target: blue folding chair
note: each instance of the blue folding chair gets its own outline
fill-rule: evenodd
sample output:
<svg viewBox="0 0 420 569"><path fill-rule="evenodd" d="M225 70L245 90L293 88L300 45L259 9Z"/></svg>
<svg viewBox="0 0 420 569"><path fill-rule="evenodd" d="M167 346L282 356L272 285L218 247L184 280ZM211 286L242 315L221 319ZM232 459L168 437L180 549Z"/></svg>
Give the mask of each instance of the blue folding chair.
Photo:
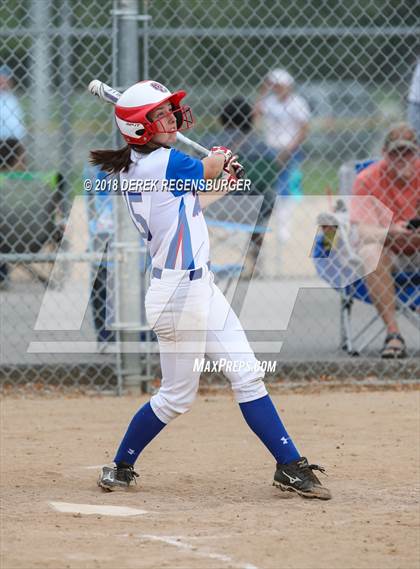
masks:
<svg viewBox="0 0 420 569"><path fill-rule="evenodd" d="M319 215L317 221L320 229L315 240L312 255L318 275L340 294L340 342L341 348L351 355L357 355L375 340L385 329L383 322L379 330L373 330L373 324L382 320L377 312L361 329L354 333L351 320L354 301L358 300L367 304L372 304L366 284L364 279L359 277L362 266L361 260L352 248L350 235L351 229L349 222L347 209L344 197L338 201L338 207L334 213L323 213ZM396 272L394 276L396 305L398 312L405 317L416 327L420 330L420 268L415 272ZM370 165L375 160L365 160L344 165L340 172L340 194L345 195L350 195L355 175L363 169Z"/></svg>

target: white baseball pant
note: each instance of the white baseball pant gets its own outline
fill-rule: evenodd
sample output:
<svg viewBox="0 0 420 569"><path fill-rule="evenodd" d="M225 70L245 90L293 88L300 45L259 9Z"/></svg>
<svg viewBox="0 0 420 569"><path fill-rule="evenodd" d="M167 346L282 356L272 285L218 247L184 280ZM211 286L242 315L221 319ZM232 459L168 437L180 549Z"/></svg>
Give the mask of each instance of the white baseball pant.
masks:
<svg viewBox="0 0 420 569"><path fill-rule="evenodd" d="M159 342L162 379L160 390L151 399L151 406L156 415L162 422L167 423L179 415L188 411L193 404L199 385L200 370L194 370L194 363L201 361L206 353L212 361L226 360L226 367L224 373L230 382L235 398L238 403L251 401L265 396L267 392L263 382L264 372L258 368L258 363L245 335L239 320L221 291L214 283L214 274L206 267L202 267L203 275L200 279L190 281L188 270L162 270L162 279L152 278L146 297L146 313L149 324L156 334Z"/></svg>

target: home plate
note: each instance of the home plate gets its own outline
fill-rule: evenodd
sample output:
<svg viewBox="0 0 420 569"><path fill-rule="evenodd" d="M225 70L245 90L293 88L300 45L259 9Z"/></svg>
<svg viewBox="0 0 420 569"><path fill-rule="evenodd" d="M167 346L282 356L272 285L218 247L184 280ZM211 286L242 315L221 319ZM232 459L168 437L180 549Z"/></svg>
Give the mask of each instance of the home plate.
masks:
<svg viewBox="0 0 420 569"><path fill-rule="evenodd" d="M125 517L143 515L148 513L147 511L130 507L99 505L80 504L61 502L49 502L50 506L57 511L64 513L68 513L88 515L101 515L108 516Z"/></svg>

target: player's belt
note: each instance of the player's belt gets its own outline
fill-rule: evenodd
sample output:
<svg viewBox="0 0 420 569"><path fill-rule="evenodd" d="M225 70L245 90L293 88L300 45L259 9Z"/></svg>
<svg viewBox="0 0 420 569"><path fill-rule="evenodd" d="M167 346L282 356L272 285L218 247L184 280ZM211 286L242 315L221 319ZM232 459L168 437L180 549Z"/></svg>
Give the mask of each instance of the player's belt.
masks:
<svg viewBox="0 0 420 569"><path fill-rule="evenodd" d="M201 266L200 268L187 271L189 278L190 281L195 280L202 278L203 274L203 269ZM152 278L155 278L162 279L163 271L164 270L156 267L152 267ZM207 266L210 270L210 261L207 262ZM170 269L164 269L167 270L172 270Z"/></svg>

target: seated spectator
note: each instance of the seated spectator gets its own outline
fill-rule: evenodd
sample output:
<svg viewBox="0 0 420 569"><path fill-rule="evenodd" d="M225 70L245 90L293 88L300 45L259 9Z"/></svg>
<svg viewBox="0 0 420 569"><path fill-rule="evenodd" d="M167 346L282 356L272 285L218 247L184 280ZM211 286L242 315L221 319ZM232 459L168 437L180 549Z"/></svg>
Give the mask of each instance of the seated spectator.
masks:
<svg viewBox="0 0 420 569"><path fill-rule="evenodd" d="M23 113L19 102L16 96L12 91L13 86L12 71L7 65L0 65L0 170L22 169L24 149L23 140L26 133L23 120Z"/></svg>
<svg viewBox="0 0 420 569"><path fill-rule="evenodd" d="M12 91L12 70L6 65L0 65L0 172L6 172L22 168L24 149L22 141L25 135L25 129L23 123L23 114L18 100ZM9 269L7 263L0 263L0 290L4 290L8 288L9 284Z"/></svg>
<svg viewBox="0 0 420 569"><path fill-rule="evenodd" d="M384 346L381 353L383 358L401 358L406 356L405 342L400 332L396 318L395 291L393 273L418 271L420 266L420 231L412 220L420 218L420 161L418 153L419 148L415 132L408 124L402 123L393 127L385 137L382 159L363 170L356 178L353 189L353 196L373 196L379 200L392 212L393 216L383 248L382 246L383 227L388 225L389 216L380 208L373 205L369 207L353 198L350 209L351 221L358 225L358 251L365 265L376 266L376 270L365 277L370 297L373 303L386 326L387 332Z"/></svg>

